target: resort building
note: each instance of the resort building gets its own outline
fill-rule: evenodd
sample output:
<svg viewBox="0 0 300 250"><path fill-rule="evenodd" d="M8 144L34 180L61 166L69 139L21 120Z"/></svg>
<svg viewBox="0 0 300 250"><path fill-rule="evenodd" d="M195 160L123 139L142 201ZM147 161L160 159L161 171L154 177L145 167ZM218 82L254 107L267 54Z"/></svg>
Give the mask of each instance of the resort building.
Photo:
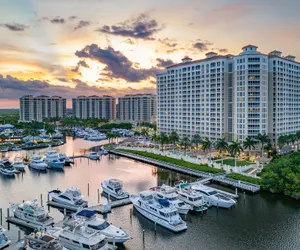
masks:
<svg viewBox="0 0 300 250"><path fill-rule="evenodd" d="M52 97L41 95L43 96L37 96L35 97L31 95L27 95L20 98L20 121L42 121L46 118L61 118L65 117L66 111L66 99L59 96L52 96Z"/></svg>
<svg viewBox="0 0 300 250"><path fill-rule="evenodd" d="M300 63L296 62L293 56L282 57L280 51L273 51L267 55L258 51L256 46L248 45L242 48L242 52L238 55L219 55L214 52L209 52L204 59L194 61L186 56L181 63L167 67L165 72L157 75L157 118L158 132L170 133L174 130L181 136L186 136L190 137L197 133L212 140L224 137L229 141L237 139L241 141L248 136L255 136L259 133L268 134L275 144L279 136L296 132L300 130Z"/></svg>
<svg viewBox="0 0 300 250"><path fill-rule="evenodd" d="M97 96L78 96L77 98L73 98L72 101L72 105L73 117L84 119L91 118L103 118L109 120L115 120L116 118L116 98L109 96L105 96L101 97Z"/></svg>
<svg viewBox="0 0 300 250"><path fill-rule="evenodd" d="M127 95L123 97L119 97L118 99L117 112L117 116L118 120L123 121L134 122L145 121L150 122L152 118L156 113L156 96L152 94L138 94L134 95Z"/></svg>

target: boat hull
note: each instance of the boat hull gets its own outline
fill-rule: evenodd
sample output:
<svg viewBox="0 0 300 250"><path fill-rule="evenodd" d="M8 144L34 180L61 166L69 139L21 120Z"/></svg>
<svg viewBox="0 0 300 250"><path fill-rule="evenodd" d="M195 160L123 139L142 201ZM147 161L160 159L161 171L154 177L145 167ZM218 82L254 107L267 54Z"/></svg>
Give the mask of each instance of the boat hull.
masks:
<svg viewBox="0 0 300 250"><path fill-rule="evenodd" d="M41 171L46 171L47 165L45 164L42 165L40 164L29 163L29 167L31 167L33 169Z"/></svg>
<svg viewBox="0 0 300 250"><path fill-rule="evenodd" d="M0 249L3 249L9 246L11 242L11 240L10 240L0 243Z"/></svg>
<svg viewBox="0 0 300 250"><path fill-rule="evenodd" d="M49 168L59 169L63 169L64 165L64 162L49 162L47 163Z"/></svg>
<svg viewBox="0 0 300 250"><path fill-rule="evenodd" d="M217 200L211 199L210 200L211 205L216 207L228 209L235 205L237 203L233 202L226 202L221 200Z"/></svg>
<svg viewBox="0 0 300 250"><path fill-rule="evenodd" d="M49 191L49 195L52 199L52 201L53 201L60 204L74 207L79 209L82 208L88 207L88 202L86 201L85 200L82 204L78 205L75 204L63 199L59 197L59 195L53 192L54 193L50 192Z"/></svg>

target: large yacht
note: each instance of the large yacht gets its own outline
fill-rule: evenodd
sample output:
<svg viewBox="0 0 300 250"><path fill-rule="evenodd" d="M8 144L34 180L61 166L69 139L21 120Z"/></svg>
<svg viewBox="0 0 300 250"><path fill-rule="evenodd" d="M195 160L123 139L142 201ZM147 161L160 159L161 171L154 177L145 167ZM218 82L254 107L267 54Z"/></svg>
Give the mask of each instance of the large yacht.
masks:
<svg viewBox="0 0 300 250"><path fill-rule="evenodd" d="M176 185L176 190L178 194L179 199L186 203L190 205L193 211L198 212L206 211L210 205L205 198L204 195L200 194L200 193L193 190L188 186L184 184L182 184Z"/></svg>
<svg viewBox="0 0 300 250"><path fill-rule="evenodd" d="M12 177L14 176L16 171L15 170L11 165L8 165L0 164L0 173L5 176L8 176Z"/></svg>
<svg viewBox="0 0 300 250"><path fill-rule="evenodd" d="M153 191L144 191L140 192L140 196L130 195L130 199L137 211L150 220L174 232L179 232L187 229L187 225L181 218L176 208L168 201L164 199L155 199Z"/></svg>
<svg viewBox="0 0 300 250"><path fill-rule="evenodd" d="M15 204L11 203L10 205L10 209L11 209L15 217L22 220L44 228L44 227L49 226L53 224L53 218L48 215L44 208L39 206L37 200L31 200L25 202L21 204Z"/></svg>
<svg viewBox="0 0 300 250"><path fill-rule="evenodd" d="M59 160L64 162L66 166L67 165L70 165L72 162L69 157L67 157L65 153L60 152L59 155Z"/></svg>
<svg viewBox="0 0 300 250"><path fill-rule="evenodd" d="M36 155L34 157L33 155L28 165L30 167L37 170L41 171L45 171L47 167L47 164L42 160L40 156Z"/></svg>
<svg viewBox="0 0 300 250"><path fill-rule="evenodd" d="M0 249L4 249L4 248L8 247L11 242L7 237L5 234L5 230L6 231L4 228L0 227Z"/></svg>
<svg viewBox="0 0 300 250"><path fill-rule="evenodd" d="M88 202L84 200L83 201L83 196L81 193L80 189L75 187L70 187L65 191L63 192L59 190L53 190L49 192L49 196L53 199L52 200L58 203L69 205L80 208L86 207L88 206Z"/></svg>
<svg viewBox="0 0 300 250"><path fill-rule="evenodd" d="M229 208L235 205L236 203L237 202L233 199L222 194L218 192L214 189L204 185L200 184L195 184L197 185L192 185L192 187L191 188L197 192L198 192L205 196L206 198L210 203L213 206L224 208Z"/></svg>
<svg viewBox="0 0 300 250"><path fill-rule="evenodd" d="M102 234L106 236L108 242L113 243L113 242L121 244L129 240L130 236L121 229L109 223L105 220L97 216L95 211L86 209L84 209L75 213L73 216L74 219L78 219L76 218L82 219L85 221L87 226L93 229L101 231Z"/></svg>
<svg viewBox="0 0 300 250"><path fill-rule="evenodd" d="M77 250L84 250L88 249L95 250L108 250L108 244L106 239L104 235L100 232L91 228L87 227L84 222L80 222L79 220L73 220L68 223L64 223L66 227L62 229L56 228L48 228L46 232L58 238L62 245L68 249Z"/></svg>
<svg viewBox="0 0 300 250"><path fill-rule="evenodd" d="M128 193L123 191L123 186L122 182L118 179L108 179L110 180L105 180L101 182L101 186L104 192L108 195L118 200L123 199L125 199L129 197L129 195Z"/></svg>
<svg viewBox="0 0 300 250"><path fill-rule="evenodd" d="M62 169L64 166L64 161L61 161L57 152L50 147L52 146L49 146L49 148L45 155L45 162L48 164L49 168L53 168Z"/></svg>
<svg viewBox="0 0 300 250"><path fill-rule="evenodd" d="M180 214L184 214L185 215L191 210L191 206L185 203L179 199L179 196L176 191L176 188L168 186L169 185L163 185L161 186L152 188L149 190L154 190L156 194L157 197L160 198L168 200L171 204L173 204Z"/></svg>
<svg viewBox="0 0 300 250"><path fill-rule="evenodd" d="M22 171L25 171L25 166L23 161L21 157L17 155L14 159L14 161L12 165L16 170L24 172Z"/></svg>

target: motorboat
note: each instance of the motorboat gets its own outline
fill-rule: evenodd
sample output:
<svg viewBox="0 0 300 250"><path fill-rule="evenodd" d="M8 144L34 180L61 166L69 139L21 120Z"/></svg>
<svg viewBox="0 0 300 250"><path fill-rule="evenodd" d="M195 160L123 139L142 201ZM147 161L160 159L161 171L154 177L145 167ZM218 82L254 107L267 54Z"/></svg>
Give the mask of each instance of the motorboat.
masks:
<svg viewBox="0 0 300 250"><path fill-rule="evenodd" d="M29 162L28 166L34 169L41 171L45 171L47 167L47 164L42 160L40 156L34 155L36 156L32 156L31 160Z"/></svg>
<svg viewBox="0 0 300 250"><path fill-rule="evenodd" d="M65 165L68 165L72 163L72 162L69 157L66 156L66 154L61 152L60 154L59 152L59 156L58 156L60 161L64 161Z"/></svg>
<svg viewBox="0 0 300 250"><path fill-rule="evenodd" d="M233 199L223 194L218 192L214 189L210 187L200 184L195 184L197 185L192 185L191 188L197 192L203 194L213 207L214 206L224 208L229 208L235 205L236 203L237 202Z"/></svg>
<svg viewBox="0 0 300 250"><path fill-rule="evenodd" d="M6 230L4 228L0 227L0 249L4 249L4 248L8 247L11 242L11 240L9 240L5 234Z"/></svg>
<svg viewBox="0 0 300 250"><path fill-rule="evenodd" d="M51 235L44 232L37 232L35 233L31 233L31 234L24 237L24 241L21 244L21 248L20 246L19 250L67 250L58 240L57 238ZM44 230L47 231L47 230L48 229Z"/></svg>
<svg viewBox="0 0 300 250"><path fill-rule="evenodd" d="M107 155L108 153L108 152L105 148L103 151L103 155Z"/></svg>
<svg viewBox="0 0 300 250"><path fill-rule="evenodd" d="M64 135L57 130L56 129L55 134L52 135L52 139L63 139L64 137Z"/></svg>
<svg viewBox="0 0 300 250"><path fill-rule="evenodd" d="M53 151L50 145L48 149L48 150L45 155L45 161L47 164L49 168L51 168L62 169L64 166L64 161L62 161L59 159L59 155L54 149Z"/></svg>
<svg viewBox="0 0 300 250"><path fill-rule="evenodd" d="M16 147L12 147L11 150L14 151L21 151L22 149L22 148L15 146Z"/></svg>
<svg viewBox="0 0 300 250"><path fill-rule="evenodd" d="M168 186L169 185L162 185L162 186L150 188L152 189L149 189L155 191L157 197L159 198L168 200L174 206L175 206L179 213L179 214L183 214L185 215L191 210L191 206L179 199L179 196L176 191L176 188Z"/></svg>
<svg viewBox="0 0 300 250"><path fill-rule="evenodd" d="M39 206L37 200L30 200L20 204L16 204L12 203L10 204L10 208L12 211L15 217L19 219L27 222L39 227L45 228L47 226L54 224L53 218L48 215L48 214L43 207Z"/></svg>
<svg viewBox="0 0 300 250"><path fill-rule="evenodd" d="M105 180L101 182L101 186L104 192L108 195L118 200L123 199L129 198L129 194L128 193L123 191L123 186L122 182L118 179L108 179L110 180Z"/></svg>
<svg viewBox="0 0 300 250"><path fill-rule="evenodd" d="M88 249L95 250L108 250L108 243L105 236L99 231L86 226L85 223L77 220L72 220L65 223L65 228L47 228L47 233L49 233L55 237L57 237L61 244L68 249L77 250L84 250Z"/></svg>
<svg viewBox="0 0 300 250"><path fill-rule="evenodd" d="M94 152L90 152L88 156L89 159L94 160L98 160L99 158L99 157L98 153Z"/></svg>
<svg viewBox="0 0 300 250"><path fill-rule="evenodd" d="M210 205L205 198L204 195L200 194L200 193L195 191L190 188L189 184L184 183L177 185L176 186L176 191L178 194L178 198L192 207L192 211L199 212L203 212L207 210Z"/></svg>
<svg viewBox="0 0 300 250"><path fill-rule="evenodd" d="M121 229L109 223L105 220L101 218L96 215L96 211L92 210L84 209L73 214L73 218L76 219L83 219L88 227L92 228L93 229L98 230L104 235L105 235L109 243L113 243L113 242L121 244L129 240L130 236Z"/></svg>
<svg viewBox="0 0 300 250"><path fill-rule="evenodd" d="M51 200L61 204L70 205L74 207L81 208L86 207L88 206L88 202L82 199L84 198L79 188L74 187L70 187L65 191L63 192L59 190L53 190L49 192L49 196L53 199Z"/></svg>
<svg viewBox="0 0 300 250"><path fill-rule="evenodd" d="M6 148L1 148L0 151L1 152L3 153L8 152L8 149Z"/></svg>
<svg viewBox="0 0 300 250"><path fill-rule="evenodd" d="M105 137L98 133L93 133L95 134L88 135L85 137L87 140L92 141L99 141L105 139Z"/></svg>
<svg viewBox="0 0 300 250"><path fill-rule="evenodd" d="M6 166L11 165L11 163L8 158L4 158L0 159L0 164L2 164Z"/></svg>
<svg viewBox="0 0 300 250"><path fill-rule="evenodd" d="M12 177L14 176L16 172L14 168L11 166L1 164L0 167L0 173L5 176L9 176Z"/></svg>
<svg viewBox="0 0 300 250"><path fill-rule="evenodd" d="M16 170L24 172L25 170L25 165L21 157L17 156L16 156L12 165Z"/></svg>
<svg viewBox="0 0 300 250"><path fill-rule="evenodd" d="M180 216L177 210L168 200L162 199L155 199L153 191L142 191L139 196L133 195L130 196L130 199L135 209L144 216L150 220L174 232L178 232L186 230L187 226Z"/></svg>

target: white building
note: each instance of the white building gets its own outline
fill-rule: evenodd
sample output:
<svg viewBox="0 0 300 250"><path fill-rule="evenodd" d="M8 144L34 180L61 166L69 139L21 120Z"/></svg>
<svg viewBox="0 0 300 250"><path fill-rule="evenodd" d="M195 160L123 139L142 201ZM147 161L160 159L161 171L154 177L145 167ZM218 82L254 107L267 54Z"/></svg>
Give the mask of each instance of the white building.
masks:
<svg viewBox="0 0 300 250"><path fill-rule="evenodd" d="M59 96L52 96L52 97L41 95L43 96L37 96L35 97L31 95L27 95L20 98L20 121L42 121L46 118L61 118L65 117L66 113L66 99Z"/></svg>
<svg viewBox="0 0 300 250"><path fill-rule="evenodd" d="M295 61L293 56L282 57L280 52L274 51L269 54L258 53L256 46L249 45L242 48L242 52L238 55L218 55L213 52L207 53L205 59L193 61L186 56L181 63L167 67L166 72L157 75L157 116L158 132L170 133L175 130L181 136L191 136L197 133L212 140L224 137L229 141L237 139L242 141L248 136L255 136L259 133L267 133L273 140L283 134L294 133L300 129L300 81L300 64Z"/></svg>

